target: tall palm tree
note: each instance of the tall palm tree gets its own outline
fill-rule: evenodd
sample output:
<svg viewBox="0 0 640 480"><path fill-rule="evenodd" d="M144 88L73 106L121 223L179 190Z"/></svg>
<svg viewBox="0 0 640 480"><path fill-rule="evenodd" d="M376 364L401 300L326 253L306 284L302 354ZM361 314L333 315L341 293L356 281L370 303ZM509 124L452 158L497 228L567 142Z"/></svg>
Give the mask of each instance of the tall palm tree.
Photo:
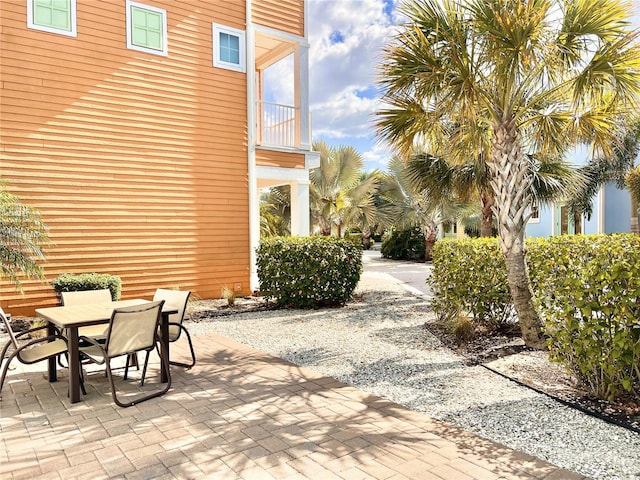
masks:
<svg viewBox="0 0 640 480"><path fill-rule="evenodd" d="M375 223L376 210L374 197L379 179L376 175L362 177L364 164L361 156L352 146L330 147L323 141L314 142L313 149L320 153L320 166L310 171L310 206L312 222L317 233L328 236L334 233L338 236L342 236L345 227L351 223L371 225Z"/></svg>
<svg viewBox="0 0 640 480"><path fill-rule="evenodd" d="M610 152L618 130L617 120L638 108L640 96L640 61L639 32L632 29L629 20L633 12L631 2L623 0L408 0L400 8L408 20L393 43L385 49L380 71L387 107L378 112L378 132L381 137L405 152L428 142L438 145L447 159L460 159L467 154L485 154L495 201L494 209L511 292L525 342L529 347L544 348L542 324L535 310L525 262L525 228L533 198L530 186L533 180L529 169L529 155L560 157L570 146L580 142L591 143L595 151ZM442 134L450 124L463 126L467 133L454 141L455 136ZM488 152L474 141L486 134L489 140Z"/></svg>
<svg viewBox="0 0 640 480"><path fill-rule="evenodd" d="M446 222L467 216L474 212L473 204L460 198L453 193L449 185L443 182L443 188L439 190L435 188L424 188L424 183L415 181L410 165L399 157L395 156L390 161L388 167L389 172L386 176L380 188L381 195L387 202L389 206L389 212L395 220L393 224L400 228L405 228L419 227L425 239L425 259L431 259L431 251L437 239L439 226Z"/></svg>
<svg viewBox="0 0 640 480"><path fill-rule="evenodd" d="M425 195L437 202L444 201L456 196L461 202L479 201L481 209L480 230L480 236L488 237L493 235L493 212L492 208L495 200L489 181L488 169L485 162L471 162L458 165L454 165L437 156L426 153L411 156L407 163L407 175L411 183L419 190L423 190Z"/></svg>
<svg viewBox="0 0 640 480"><path fill-rule="evenodd" d="M17 291L22 292L21 275L41 280L45 279L43 271L38 262L45 259L42 247L49 243L48 228L42 220L37 210L21 203L18 197L5 190L5 185L0 183L0 277L7 277L15 286Z"/></svg>

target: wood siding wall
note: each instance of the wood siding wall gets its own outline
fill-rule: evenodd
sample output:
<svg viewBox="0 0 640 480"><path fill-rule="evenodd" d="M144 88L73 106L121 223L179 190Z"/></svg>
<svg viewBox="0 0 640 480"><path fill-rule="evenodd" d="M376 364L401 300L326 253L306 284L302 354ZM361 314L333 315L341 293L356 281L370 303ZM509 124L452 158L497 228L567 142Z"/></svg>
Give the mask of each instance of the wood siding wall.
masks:
<svg viewBox="0 0 640 480"><path fill-rule="evenodd" d="M303 37L305 36L304 25L304 0L253 0L252 5L252 22L256 24L276 29L291 34Z"/></svg>
<svg viewBox="0 0 640 480"><path fill-rule="evenodd" d="M256 149L256 165L261 166L277 167L296 168L305 168L305 156L299 153L283 152L265 149Z"/></svg>
<svg viewBox="0 0 640 480"><path fill-rule="evenodd" d="M150 298L157 287L189 289L204 298L220 297L221 286L228 285L249 294L249 264L247 159L246 74L212 67L212 22L245 30L245 2L151 0L146 4L167 9L168 57L126 49L125 1L77 1L77 38L26 29L26 1L1 1L0 176L26 204L39 208L49 228L53 244L47 248L46 283L26 280L24 297L16 293L10 284L1 283L0 304L12 314L33 315L35 308L57 304L50 281L62 272L101 272L119 275L123 282L123 298Z"/></svg>

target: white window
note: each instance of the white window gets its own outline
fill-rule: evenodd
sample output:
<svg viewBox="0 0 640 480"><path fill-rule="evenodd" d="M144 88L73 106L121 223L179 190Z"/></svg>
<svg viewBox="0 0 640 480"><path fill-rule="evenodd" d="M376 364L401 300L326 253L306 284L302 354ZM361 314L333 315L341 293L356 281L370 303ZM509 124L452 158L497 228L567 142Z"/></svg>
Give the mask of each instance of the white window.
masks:
<svg viewBox="0 0 640 480"><path fill-rule="evenodd" d="M245 32L234 28L213 24L213 66L242 72L246 72L245 57Z"/></svg>
<svg viewBox="0 0 640 480"><path fill-rule="evenodd" d="M153 54L163 55L167 56L167 23L166 10L150 6L127 0L126 9L127 48Z"/></svg>
<svg viewBox="0 0 640 480"><path fill-rule="evenodd" d="M77 37L76 14L76 0L27 0L27 20L28 28L70 36Z"/></svg>

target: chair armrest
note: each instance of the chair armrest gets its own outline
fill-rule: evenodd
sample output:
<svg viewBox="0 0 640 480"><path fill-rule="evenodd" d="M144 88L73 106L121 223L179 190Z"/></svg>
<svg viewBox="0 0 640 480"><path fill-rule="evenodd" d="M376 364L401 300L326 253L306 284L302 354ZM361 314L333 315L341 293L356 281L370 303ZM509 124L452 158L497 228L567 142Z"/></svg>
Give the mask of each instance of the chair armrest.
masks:
<svg viewBox="0 0 640 480"><path fill-rule="evenodd" d="M33 333L33 332L41 330L47 328L47 325L42 325L44 326L35 327L28 330L16 333L14 335L16 339L23 336ZM58 329L54 327L58 335L60 333Z"/></svg>
<svg viewBox="0 0 640 480"><path fill-rule="evenodd" d="M79 341L84 341L92 345L99 347L103 350L104 348L104 342L100 343L97 338L82 335L80 336L79 337Z"/></svg>
<svg viewBox="0 0 640 480"><path fill-rule="evenodd" d="M54 334L49 336L32 340L23 345L21 345L18 349L18 351L22 350L32 345L52 341L56 339L60 339L63 340L68 346L68 341L66 337L63 336L58 334Z"/></svg>

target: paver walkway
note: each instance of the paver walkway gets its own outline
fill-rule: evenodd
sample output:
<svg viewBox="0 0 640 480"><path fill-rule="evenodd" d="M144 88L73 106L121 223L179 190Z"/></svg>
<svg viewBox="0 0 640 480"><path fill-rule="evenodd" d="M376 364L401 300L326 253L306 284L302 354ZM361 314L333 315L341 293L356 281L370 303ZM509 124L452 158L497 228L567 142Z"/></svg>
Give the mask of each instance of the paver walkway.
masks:
<svg viewBox="0 0 640 480"><path fill-rule="evenodd" d="M110 397L108 383L99 369L88 374L88 394L81 403L70 405L66 395L66 371L59 372L60 382L47 384L43 364L26 368L21 365L10 373L0 401L0 478L5 479L87 479L116 478L135 479L168 478L189 479L357 479L482 480L513 479L577 480L585 478L492 442L318 374L213 334L194 337L199 362L191 371L172 366L172 388L166 395L126 409L115 406ZM148 373L148 382L154 378L154 371ZM171 352L186 353L175 347Z"/></svg>

